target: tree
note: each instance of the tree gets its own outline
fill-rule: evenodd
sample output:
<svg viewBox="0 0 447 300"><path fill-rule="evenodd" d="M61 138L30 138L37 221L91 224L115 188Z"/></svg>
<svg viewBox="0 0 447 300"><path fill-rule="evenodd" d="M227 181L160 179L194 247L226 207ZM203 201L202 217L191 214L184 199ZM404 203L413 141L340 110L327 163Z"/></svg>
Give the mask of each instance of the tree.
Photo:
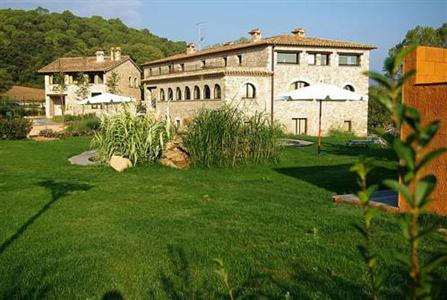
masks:
<svg viewBox="0 0 447 300"><path fill-rule="evenodd" d="M369 90L368 113L368 128L381 128L383 129L392 126L392 123L390 113L377 101L377 97L384 93L383 89L379 86L375 85L370 87Z"/></svg>
<svg viewBox="0 0 447 300"><path fill-rule="evenodd" d="M90 86L88 75L85 74L81 72L77 74L77 81L76 86L77 84L77 89L75 93L78 99L80 100L84 99L88 97L90 93Z"/></svg>
<svg viewBox="0 0 447 300"><path fill-rule="evenodd" d="M112 72L111 74L107 76L107 79L106 84L108 88L108 91L113 94L119 94L120 92L118 85L120 78L120 77L116 72Z"/></svg>
<svg viewBox="0 0 447 300"><path fill-rule="evenodd" d="M58 93L60 101L61 101L62 121L63 123L65 120L65 92L67 89L67 85L65 81L65 75L63 72L59 72L54 75L53 82L54 83L53 90L54 91Z"/></svg>
<svg viewBox="0 0 447 300"><path fill-rule="evenodd" d="M0 69L0 94L5 92L8 91L13 84L12 78L11 77L9 73L4 69Z"/></svg>
<svg viewBox="0 0 447 300"><path fill-rule="evenodd" d="M393 57L400 49L406 46L413 45L440 47L447 48L447 23L443 23L440 27L436 29L428 26L417 26L406 33L404 40L399 43L389 50L389 57Z"/></svg>

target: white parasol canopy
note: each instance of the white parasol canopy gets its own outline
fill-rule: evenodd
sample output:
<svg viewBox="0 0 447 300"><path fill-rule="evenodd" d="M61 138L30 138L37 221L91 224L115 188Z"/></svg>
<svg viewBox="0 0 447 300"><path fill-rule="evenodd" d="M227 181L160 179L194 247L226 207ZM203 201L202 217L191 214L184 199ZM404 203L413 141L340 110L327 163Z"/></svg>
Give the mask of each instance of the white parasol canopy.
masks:
<svg viewBox="0 0 447 300"><path fill-rule="evenodd" d="M344 101L348 100L351 101L359 101L363 100L363 96L354 92L338 87L334 85L324 84L317 84L305 87L286 93L279 96L278 100L288 101L301 100L321 100Z"/></svg>
<svg viewBox="0 0 447 300"><path fill-rule="evenodd" d="M122 96L109 93L102 93L102 94L88 98L84 99L78 103L83 105L98 104L115 104L133 102L135 101L135 99L131 97L126 96Z"/></svg>

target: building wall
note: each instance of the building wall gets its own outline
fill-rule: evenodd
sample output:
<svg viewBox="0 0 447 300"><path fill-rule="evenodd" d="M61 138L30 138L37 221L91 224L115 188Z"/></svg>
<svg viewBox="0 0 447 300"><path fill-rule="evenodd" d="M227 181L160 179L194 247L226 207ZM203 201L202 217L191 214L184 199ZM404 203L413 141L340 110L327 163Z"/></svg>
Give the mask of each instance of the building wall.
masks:
<svg viewBox="0 0 447 300"><path fill-rule="evenodd" d="M405 72L412 70L416 70L416 75L408 81L404 87L404 103L415 108L420 112L423 125L425 125L432 121L437 120L441 121L441 127L437 135L429 145L427 151L431 151L437 148L443 147L447 147L447 49L434 48L428 47L419 47L406 57L404 67ZM437 177L438 183L436 188L431 197L434 200L428 209L438 214L447 215L447 155L444 154L429 165L425 174L433 174ZM404 211L409 209L401 195L399 198L399 207ZM411 131L406 127L402 127L402 136L405 138Z"/></svg>
<svg viewBox="0 0 447 300"><path fill-rule="evenodd" d="M120 80L119 79L118 89L120 90L120 94L124 96L129 96L135 98L137 102L141 101L141 93L140 89L141 79L141 73L132 62L126 61L112 70L106 73L105 84L107 81L107 77L111 75L112 72L119 74ZM134 83L135 79L137 79L137 87ZM131 79L132 85L129 84L129 77Z"/></svg>
<svg viewBox="0 0 447 300"><path fill-rule="evenodd" d="M292 51L300 52L300 63L296 65L288 64L274 64L274 99L278 99L281 94L290 91L290 84L296 81L304 81L310 84L325 83L343 87L347 85L353 86L356 92L363 95L364 101L332 102L323 104L322 134L327 135L331 129L345 129L345 121L350 121L352 130L356 135L363 136L367 135L368 85L368 78L363 73L369 69L369 51L363 50L330 49L276 46L275 51ZM261 111L270 114L272 103L272 76L258 75L232 75L224 75L221 82L223 89L223 97L226 103L235 104L250 112ZM307 134L316 136L318 121L318 103L274 100L274 118L283 125L284 130L289 133L295 133L296 126L294 118L307 118L308 128ZM250 49L242 49L237 52L225 54L213 55L206 59L206 66L223 67L223 56L228 57L228 67L237 67L237 55L242 53L243 63L241 70L272 72L272 45ZM182 86L187 81L180 78L169 78L169 62L161 64L163 79L158 82L149 82L148 86L157 86L156 97L160 87L164 88ZM330 65L326 66L311 65L307 63L307 52L315 52L317 51L331 52ZM338 53L361 54L360 66L338 66ZM202 58L195 58L188 61L175 63L174 67L176 71L172 76L178 76L181 71L175 66L184 62L185 74L190 74L195 69L203 71L201 64ZM242 90L245 83L252 83L256 88L256 99L242 99ZM197 104L191 102L189 109L185 110L186 104L181 105L182 109L175 110L175 102L169 105L171 112L178 110L182 117L195 110ZM187 83L191 86L198 85L202 86L210 81L202 75ZM160 75L155 72L159 68L153 67L152 73L145 67L145 79ZM164 113L165 105L157 106L158 111ZM202 102L198 107L203 107ZM276 62L276 52L274 58Z"/></svg>

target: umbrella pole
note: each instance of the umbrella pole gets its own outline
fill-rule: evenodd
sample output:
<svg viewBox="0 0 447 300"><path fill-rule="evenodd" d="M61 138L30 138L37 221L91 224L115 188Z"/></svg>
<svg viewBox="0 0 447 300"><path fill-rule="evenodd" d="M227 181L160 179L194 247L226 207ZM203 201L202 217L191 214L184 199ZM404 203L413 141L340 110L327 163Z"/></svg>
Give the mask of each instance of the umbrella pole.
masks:
<svg viewBox="0 0 447 300"><path fill-rule="evenodd" d="M322 109L322 100L318 100L319 102L319 117L318 137L318 142L317 151L318 155L320 154L321 150L321 127Z"/></svg>

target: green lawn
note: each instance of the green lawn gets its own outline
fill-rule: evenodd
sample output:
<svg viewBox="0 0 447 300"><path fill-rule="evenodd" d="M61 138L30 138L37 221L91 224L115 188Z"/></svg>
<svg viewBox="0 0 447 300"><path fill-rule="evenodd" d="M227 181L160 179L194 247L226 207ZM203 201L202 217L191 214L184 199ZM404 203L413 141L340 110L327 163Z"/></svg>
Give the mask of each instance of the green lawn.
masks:
<svg viewBox="0 0 447 300"><path fill-rule="evenodd" d="M119 299L119 294L126 299L198 299L223 298L223 289L214 270L213 258L223 258L235 294L245 299L283 299L287 291L296 299L365 299L366 288L363 265L356 249L361 237L352 227L361 219L361 209L347 205L336 205L331 202L331 194L355 191L355 179L347 170L361 152L376 158L378 167L373 179L378 182L387 176L394 176L396 163L388 149L346 149L340 140L326 138L322 156L317 158L315 147L285 149L280 164L232 169L192 169L184 171L155 166L137 167L120 174L107 167L81 167L69 165L67 158L89 148L89 138L70 138L62 141L45 142L23 141L0 141L0 298L99 299ZM400 268L390 257L395 252L406 252L407 248L400 234L398 215L381 213L374 225L374 238L387 279L384 294L387 298L402 298L401 291L395 287L404 281ZM439 242L432 237L424 251L440 250ZM447 268L440 274L447 281Z"/></svg>

